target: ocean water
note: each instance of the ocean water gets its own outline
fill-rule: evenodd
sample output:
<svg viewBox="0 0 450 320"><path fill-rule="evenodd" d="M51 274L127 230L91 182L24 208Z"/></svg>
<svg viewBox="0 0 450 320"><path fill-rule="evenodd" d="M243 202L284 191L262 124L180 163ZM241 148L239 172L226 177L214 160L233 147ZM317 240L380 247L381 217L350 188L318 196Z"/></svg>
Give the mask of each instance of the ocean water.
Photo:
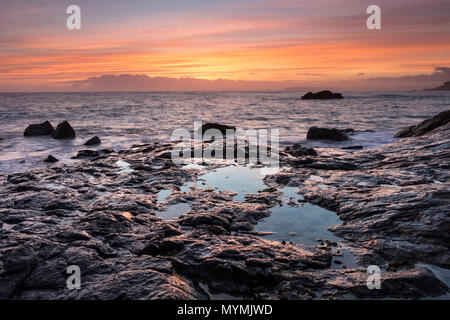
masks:
<svg viewBox="0 0 450 320"><path fill-rule="evenodd" d="M0 173L22 172L28 169L47 165L43 161L50 153L66 164L77 160L69 159L81 149L86 149L82 143L96 134L102 139L101 148L112 148L117 150L129 147L133 144L157 141L169 141L174 129L183 128L192 131L195 120L212 121L237 126L244 129L270 128L280 128L280 145L295 143L317 147L341 147L351 145L362 145L369 148L392 142L394 133L402 127L412 125L450 108L450 92L343 92L345 99L324 101L301 100L302 92L245 92L155 93L0 93L0 139ZM73 140L55 140L50 137L39 137L23 138L23 132L29 124L42 122L47 120L56 126L59 121L68 120L76 131L78 137ZM341 129L350 128L376 131L356 133L351 141L338 143L305 141L306 133L311 126L337 127Z"/></svg>

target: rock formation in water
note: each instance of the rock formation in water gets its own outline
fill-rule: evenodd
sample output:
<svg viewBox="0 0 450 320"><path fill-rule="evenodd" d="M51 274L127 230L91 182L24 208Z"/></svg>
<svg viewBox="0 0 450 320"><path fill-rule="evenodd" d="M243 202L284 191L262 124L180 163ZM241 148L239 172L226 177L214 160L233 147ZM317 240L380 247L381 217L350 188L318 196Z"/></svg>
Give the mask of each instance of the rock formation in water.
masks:
<svg viewBox="0 0 450 320"><path fill-rule="evenodd" d="M335 128L331 129L318 127L312 127L308 130L307 135L307 139L312 140L326 140L343 141L351 139L344 133L342 131Z"/></svg>
<svg viewBox="0 0 450 320"><path fill-rule="evenodd" d="M54 129L50 122L49 121L45 121L45 122L38 124L32 124L28 126L25 130L23 134L25 136L36 136L47 135L51 135L54 133Z"/></svg>
<svg viewBox="0 0 450 320"><path fill-rule="evenodd" d="M421 124L411 126L400 131L393 137L397 138L413 137L420 136L426 134L436 128L444 125L450 122L450 109L437 115L430 119L428 119L420 123Z"/></svg>
<svg viewBox="0 0 450 320"><path fill-rule="evenodd" d="M344 98L341 93L334 93L330 91L326 90L318 92L317 93L309 92L303 96L302 97L301 99L303 100L307 100L314 99L319 100L338 99L342 99Z"/></svg>
<svg viewBox="0 0 450 320"><path fill-rule="evenodd" d="M58 159L51 155L50 155L43 161L49 163L54 163L59 161Z"/></svg>
<svg viewBox="0 0 450 320"><path fill-rule="evenodd" d="M208 130L213 129L218 130L224 135L226 135L228 129L229 130L235 131L237 127L225 125L217 123L206 123L202 125L201 130L202 134L203 134Z"/></svg>
<svg viewBox="0 0 450 320"><path fill-rule="evenodd" d="M92 146L96 145L101 144L101 141L99 137L97 136L95 136L85 142L84 145L87 146Z"/></svg>
<svg viewBox="0 0 450 320"><path fill-rule="evenodd" d="M74 130L68 121L64 121L60 123L59 123L52 136L56 139L74 139L76 135Z"/></svg>

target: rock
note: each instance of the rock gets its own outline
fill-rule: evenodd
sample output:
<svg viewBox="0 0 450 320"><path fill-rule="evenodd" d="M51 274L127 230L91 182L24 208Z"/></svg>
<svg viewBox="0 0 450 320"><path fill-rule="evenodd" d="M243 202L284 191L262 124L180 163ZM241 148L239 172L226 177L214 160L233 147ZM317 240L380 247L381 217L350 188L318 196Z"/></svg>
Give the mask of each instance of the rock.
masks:
<svg viewBox="0 0 450 320"><path fill-rule="evenodd" d="M54 129L50 122L49 121L45 121L45 122L38 124L32 124L28 126L25 130L23 134L25 136L34 136L47 135L51 135L54 133Z"/></svg>
<svg viewBox="0 0 450 320"><path fill-rule="evenodd" d="M102 154L101 151L97 150L79 150L76 156L71 157L72 159L89 158L97 157L101 155Z"/></svg>
<svg viewBox="0 0 450 320"><path fill-rule="evenodd" d="M52 136L56 139L74 139L75 137L75 132L71 125L67 121L63 121L57 125L57 127Z"/></svg>
<svg viewBox="0 0 450 320"><path fill-rule="evenodd" d="M202 125L201 130L202 134L204 134L207 130L212 129L216 129L220 131L223 135L226 135L226 131L229 130L235 131L236 129L236 127L232 126L224 125L217 123L206 123Z"/></svg>
<svg viewBox="0 0 450 320"><path fill-rule="evenodd" d="M43 161L49 163L54 163L59 161L58 159L51 155L50 155Z"/></svg>
<svg viewBox="0 0 450 320"><path fill-rule="evenodd" d="M321 91L316 93L310 92L309 92L303 96L302 97L301 99L303 100L316 99L322 100L323 99L342 99L344 98L341 93L334 93L330 91L326 90L325 91Z"/></svg>
<svg viewBox="0 0 450 320"><path fill-rule="evenodd" d="M326 140L343 141L351 139L345 134L339 130L335 128L332 129L316 127L311 127L308 131L307 135L307 139L312 140Z"/></svg>
<svg viewBox="0 0 450 320"><path fill-rule="evenodd" d="M317 156L317 152L312 148L306 147L302 147L302 146L298 144L295 144L291 147L286 147L285 150L287 153L295 157L306 156Z"/></svg>
<svg viewBox="0 0 450 320"><path fill-rule="evenodd" d="M363 146L357 145L353 146L342 147L341 149L346 150L358 150L363 149Z"/></svg>
<svg viewBox="0 0 450 320"><path fill-rule="evenodd" d="M94 137L90 139L83 144L86 146L91 146L101 144L101 141L99 137L98 136L94 136Z"/></svg>
<svg viewBox="0 0 450 320"><path fill-rule="evenodd" d="M430 119L428 119L415 126L411 126L400 131L393 137L398 138L412 137L421 136L431 131L436 128L446 124L446 123L450 122L450 109L437 115Z"/></svg>

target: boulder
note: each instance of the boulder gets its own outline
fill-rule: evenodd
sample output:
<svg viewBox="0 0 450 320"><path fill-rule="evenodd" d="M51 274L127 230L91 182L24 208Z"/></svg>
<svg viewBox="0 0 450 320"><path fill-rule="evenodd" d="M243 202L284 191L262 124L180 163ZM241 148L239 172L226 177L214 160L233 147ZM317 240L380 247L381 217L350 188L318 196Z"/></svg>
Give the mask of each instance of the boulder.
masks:
<svg viewBox="0 0 450 320"><path fill-rule="evenodd" d="M57 125L57 127L52 136L56 139L74 139L75 137L75 132L71 125L70 125L68 121L63 121Z"/></svg>
<svg viewBox="0 0 450 320"><path fill-rule="evenodd" d="M412 137L421 136L427 133L440 126L444 125L450 121L450 109L437 115L430 119L428 119L415 126L411 126L400 131L393 137L398 138Z"/></svg>
<svg viewBox="0 0 450 320"><path fill-rule="evenodd" d="M236 127L232 126L224 125L217 123L206 123L202 125L201 130L202 134L204 134L207 130L211 129L215 129L219 130L224 136L226 134L226 130L231 130L235 131L236 129Z"/></svg>
<svg viewBox="0 0 450 320"><path fill-rule="evenodd" d="M295 157L306 156L317 156L317 152L312 148L306 147L302 147L302 146L298 144L295 144L291 147L286 147L285 150L286 152Z"/></svg>
<svg viewBox="0 0 450 320"><path fill-rule="evenodd" d="M363 146L357 145L352 146L343 147L340 149L347 150L359 150L363 149Z"/></svg>
<svg viewBox="0 0 450 320"><path fill-rule="evenodd" d="M59 161L58 159L51 155L50 155L43 161L49 163L54 163Z"/></svg>
<svg viewBox="0 0 450 320"><path fill-rule="evenodd" d="M312 140L327 140L342 141L349 140L349 137L345 134L339 130L335 128L332 129L316 127L311 127L308 131L307 135L307 139Z"/></svg>
<svg viewBox="0 0 450 320"><path fill-rule="evenodd" d="M45 121L45 122L38 124L32 124L28 126L25 130L23 134L25 136L34 136L47 135L51 135L54 133L54 129L50 122L49 121Z"/></svg>
<svg viewBox="0 0 450 320"><path fill-rule="evenodd" d="M302 97L301 99L303 100L316 99L342 99L344 98L341 93L334 93L330 91L326 90L325 91L321 91L316 93L310 92L309 92L303 96Z"/></svg>
<svg viewBox="0 0 450 320"><path fill-rule="evenodd" d="M72 159L87 158L91 158L100 156L102 153L98 150L82 150L78 151L77 155L70 158Z"/></svg>
<svg viewBox="0 0 450 320"><path fill-rule="evenodd" d="M94 136L94 137L88 140L83 144L86 146L91 146L101 144L101 141L99 137L98 136Z"/></svg>

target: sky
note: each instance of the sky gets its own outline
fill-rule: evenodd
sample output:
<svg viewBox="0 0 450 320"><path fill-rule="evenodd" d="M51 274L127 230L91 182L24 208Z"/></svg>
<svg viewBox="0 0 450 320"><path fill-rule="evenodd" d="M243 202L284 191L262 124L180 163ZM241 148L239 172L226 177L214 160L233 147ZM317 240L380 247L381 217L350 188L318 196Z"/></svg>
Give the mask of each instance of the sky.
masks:
<svg viewBox="0 0 450 320"><path fill-rule="evenodd" d="M375 1L351 0L226 0L108 0L1 0L0 5L0 91L51 91L144 90L278 90L288 87L307 89L321 88L406 90L433 87L450 80L450 0L417 0ZM81 30L69 30L66 26L66 8L74 3L81 8ZM367 6L377 4L381 9L381 30L370 30L366 28Z"/></svg>

